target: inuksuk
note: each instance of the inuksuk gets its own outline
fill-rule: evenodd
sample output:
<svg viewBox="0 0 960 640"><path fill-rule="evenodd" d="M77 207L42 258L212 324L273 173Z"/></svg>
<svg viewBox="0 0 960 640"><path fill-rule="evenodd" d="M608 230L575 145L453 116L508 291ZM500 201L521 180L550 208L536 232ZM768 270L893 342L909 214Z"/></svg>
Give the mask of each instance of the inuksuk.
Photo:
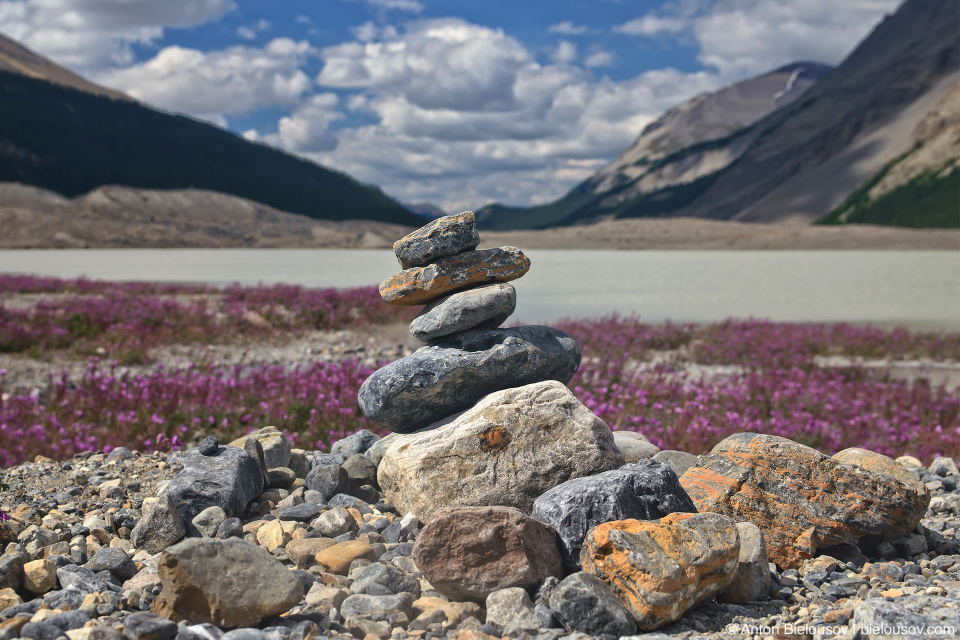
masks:
<svg viewBox="0 0 960 640"><path fill-rule="evenodd" d="M437 219L396 242L394 246L402 271L383 282L379 292L388 303L398 305L426 305L410 325L410 333L427 344L412 354L375 371L359 390L359 406L373 422L397 434L406 434L386 452L378 470L379 486L400 510L412 512L424 523L435 510L445 506L511 505L529 513L537 496L568 479L617 468L624 462L608 427L574 397L566 386L581 364L581 347L575 338L557 329L539 325L499 328L516 309L516 289L507 282L522 277L530 269L530 259L514 246L477 250L480 241L473 212Z"/></svg>

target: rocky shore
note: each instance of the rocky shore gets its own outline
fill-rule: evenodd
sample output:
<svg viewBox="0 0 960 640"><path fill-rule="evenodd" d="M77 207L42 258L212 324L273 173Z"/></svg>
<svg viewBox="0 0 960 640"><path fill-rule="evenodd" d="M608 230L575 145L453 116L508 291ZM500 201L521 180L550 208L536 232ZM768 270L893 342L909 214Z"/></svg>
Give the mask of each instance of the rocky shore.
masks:
<svg viewBox="0 0 960 640"><path fill-rule="evenodd" d="M402 271L384 282L380 294L393 305L426 305L408 329L426 345L373 372L360 388L358 403L370 420L393 433L383 438L365 429L335 442L328 451L298 449L282 430L269 426L225 444L214 434L177 453L85 452L64 463L42 458L2 471L0 579L0 640L314 640L433 640L676 638L955 638L960 628L960 471L954 459L938 456L925 466L915 457L892 458L854 447L831 456L781 436L735 432L702 456L657 448L638 432L613 430L565 386L580 365L581 347L571 335L544 325L498 329L513 311L517 295L507 281L522 277L531 264L514 246L480 251L472 213L437 220L394 244Z"/></svg>

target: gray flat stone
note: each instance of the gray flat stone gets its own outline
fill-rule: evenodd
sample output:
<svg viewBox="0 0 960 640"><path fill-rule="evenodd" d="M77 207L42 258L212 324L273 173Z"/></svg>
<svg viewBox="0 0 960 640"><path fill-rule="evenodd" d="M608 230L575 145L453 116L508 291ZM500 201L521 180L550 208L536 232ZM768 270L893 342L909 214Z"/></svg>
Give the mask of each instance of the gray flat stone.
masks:
<svg viewBox="0 0 960 640"><path fill-rule="evenodd" d="M441 217L420 228L395 242L393 248L400 264L403 269L426 265L440 258L453 255L476 248L480 241L474 214L468 210L456 215Z"/></svg>
<svg viewBox="0 0 960 640"><path fill-rule="evenodd" d="M586 535L592 528L601 523L624 519L654 520L675 512L696 513L695 506L681 486L675 473L667 466L651 460L642 460L614 470L586 477L571 479L547 491L534 502L532 516L556 529L565 565L579 568L581 546Z"/></svg>
<svg viewBox="0 0 960 640"><path fill-rule="evenodd" d="M383 367L368 378L359 389L358 400L363 412L374 422L394 432L410 434L472 406L483 397L493 392L548 380L567 383L580 366L581 352L579 343L566 333L546 326L533 325L507 329L474 329L440 339L408 356Z"/></svg>
<svg viewBox="0 0 960 640"><path fill-rule="evenodd" d="M490 328L499 326L514 312L516 305L516 290L512 285L504 283L495 283L455 293L428 304L411 323L409 328L412 335L425 342L470 329L481 327Z"/></svg>
<svg viewBox="0 0 960 640"><path fill-rule="evenodd" d="M630 612L599 578L584 572L576 572L565 578L554 588L549 597L549 605L567 630L583 632L593 636L608 634L616 636L626 636L636 633L636 625Z"/></svg>
<svg viewBox="0 0 960 640"><path fill-rule="evenodd" d="M678 477L682 476L689 468L696 465L698 460L697 456L686 452L673 450L663 450L654 455L652 459L667 465L675 472Z"/></svg>

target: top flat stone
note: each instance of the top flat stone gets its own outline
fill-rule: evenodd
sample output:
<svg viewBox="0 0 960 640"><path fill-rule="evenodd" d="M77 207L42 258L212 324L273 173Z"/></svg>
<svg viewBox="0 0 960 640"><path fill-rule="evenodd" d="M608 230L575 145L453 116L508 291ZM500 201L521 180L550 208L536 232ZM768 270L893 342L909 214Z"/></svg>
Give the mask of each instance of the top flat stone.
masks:
<svg viewBox="0 0 960 640"><path fill-rule="evenodd" d="M476 248L480 243L474 214L468 210L457 215L441 217L409 234L394 243L393 247L402 268L408 269L429 264L441 258L450 256Z"/></svg>
<svg viewBox="0 0 960 640"><path fill-rule="evenodd" d="M428 303L446 295L482 284L511 281L523 276L530 269L530 260L518 248L508 246L486 250L468 251L452 256L441 258L429 265L404 270L385 281L379 286L379 292L385 301L394 305L408 306Z"/></svg>

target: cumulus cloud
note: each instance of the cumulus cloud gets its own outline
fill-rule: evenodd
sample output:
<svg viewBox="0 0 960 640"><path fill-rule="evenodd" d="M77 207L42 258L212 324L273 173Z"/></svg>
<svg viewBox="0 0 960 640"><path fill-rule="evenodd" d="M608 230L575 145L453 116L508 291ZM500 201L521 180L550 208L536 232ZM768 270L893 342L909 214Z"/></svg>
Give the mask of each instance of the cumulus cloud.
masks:
<svg viewBox="0 0 960 640"><path fill-rule="evenodd" d="M81 70L99 69L113 65L125 65L134 62L133 46L137 44L151 44L162 38L165 27L190 27L220 18L236 7L232 0L77 0L0 0L0 22L4 33L66 66Z"/></svg>
<svg viewBox="0 0 960 640"><path fill-rule="evenodd" d="M859 0L855 2L836 2L832 0L805 0L801 2L783 2L779 0L680 0L618 26L615 30L622 33L646 37L678 36L694 39L700 50L698 58L704 65L717 69L723 77L733 79L756 74L796 60L811 60L835 64L840 62L870 30L883 14L893 11L901 0Z"/></svg>
<svg viewBox="0 0 960 640"><path fill-rule="evenodd" d="M119 89L148 104L218 122L225 116L246 114L258 109L276 107L293 108L312 87L310 79L300 68L313 51L306 41L297 42L287 38L277 38L262 48L237 46L217 51L206 52L177 46L166 47L149 60L120 69L109 69L94 76L104 85Z"/></svg>
<svg viewBox="0 0 960 640"><path fill-rule="evenodd" d="M338 111L339 97L332 92L312 95L289 115L280 119L277 133L265 136L264 141L270 144L300 153L327 151L337 148L337 138L329 129L330 124L345 117Z"/></svg>
<svg viewBox="0 0 960 640"><path fill-rule="evenodd" d="M269 21L261 19L256 23L252 25L238 27L237 31L237 35L242 38L248 40L255 40L259 32L264 31L270 28L271 24Z"/></svg>
<svg viewBox="0 0 960 640"><path fill-rule="evenodd" d="M578 55L577 47L573 42L565 40L561 40L556 47L551 52L551 56L554 61L561 64L571 64L577 61Z"/></svg>
<svg viewBox="0 0 960 640"><path fill-rule="evenodd" d="M586 33L589 29L583 25L576 25L571 21L567 20L549 26L547 32L566 35L580 35Z"/></svg>
<svg viewBox="0 0 960 640"><path fill-rule="evenodd" d="M604 67L609 67L614 66L615 58L615 54L607 50L601 48L597 48L590 53L584 60L584 66L589 68Z"/></svg>
<svg viewBox="0 0 960 640"><path fill-rule="evenodd" d="M575 47L560 51L556 62L544 65L520 42L501 31L455 19L418 20L391 34L379 31L372 40L347 42L321 51L324 64L316 83L347 93L340 102L325 102L316 110L293 114L269 141L383 187L388 193L405 201L431 200L450 210L480 206L494 200L517 204L535 203L558 197L626 147L652 118L685 98L717 86L715 73L684 73L670 69L648 72L626 81L598 80L573 63ZM312 139L317 145L332 144L336 109L343 108L366 115L372 124L337 128L335 149L308 151L303 140ZM312 138L299 132L313 130Z"/></svg>

